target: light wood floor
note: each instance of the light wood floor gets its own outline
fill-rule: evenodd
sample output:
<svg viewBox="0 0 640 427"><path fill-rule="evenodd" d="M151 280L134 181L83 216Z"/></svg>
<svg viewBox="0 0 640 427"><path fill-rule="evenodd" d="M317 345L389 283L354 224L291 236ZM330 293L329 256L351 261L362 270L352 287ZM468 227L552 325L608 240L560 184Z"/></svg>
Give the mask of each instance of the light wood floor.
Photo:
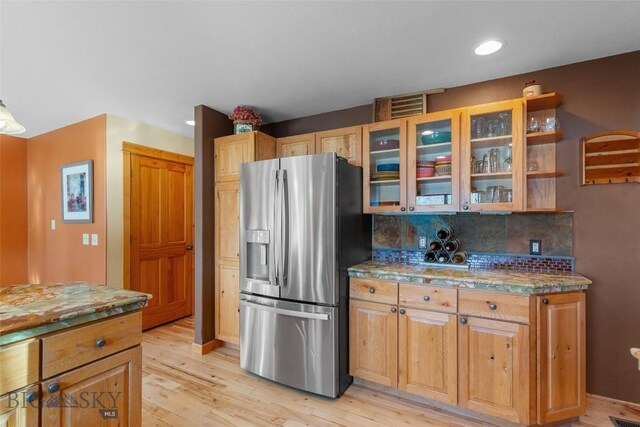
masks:
<svg viewBox="0 0 640 427"><path fill-rule="evenodd" d="M352 385L341 398L335 400L316 396L279 385L240 370L238 351L224 347L201 357L192 352L193 320L188 318L145 332L143 340L143 426L254 426L396 426L400 425L466 427L490 425L434 409L400 398L371 390L358 385ZM618 404L589 398L587 414L570 426L597 427L610 426L609 415L640 421L640 406Z"/></svg>

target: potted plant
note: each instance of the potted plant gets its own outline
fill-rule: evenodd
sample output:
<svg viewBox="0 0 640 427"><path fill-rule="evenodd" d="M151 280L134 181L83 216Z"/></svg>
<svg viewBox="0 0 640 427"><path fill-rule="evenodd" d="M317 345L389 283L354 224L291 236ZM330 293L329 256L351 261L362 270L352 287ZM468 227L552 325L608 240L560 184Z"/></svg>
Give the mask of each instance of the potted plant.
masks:
<svg viewBox="0 0 640 427"><path fill-rule="evenodd" d="M248 132L259 129L262 122L260 114L254 111L252 107L248 106L237 106L229 117L234 122L234 133L237 134Z"/></svg>

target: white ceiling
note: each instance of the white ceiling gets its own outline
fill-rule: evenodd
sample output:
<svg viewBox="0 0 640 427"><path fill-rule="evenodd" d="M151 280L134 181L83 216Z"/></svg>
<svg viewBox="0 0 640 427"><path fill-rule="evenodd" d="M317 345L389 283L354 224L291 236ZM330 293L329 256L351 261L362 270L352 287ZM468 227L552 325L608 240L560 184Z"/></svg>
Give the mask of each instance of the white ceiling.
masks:
<svg viewBox="0 0 640 427"><path fill-rule="evenodd" d="M194 130L184 123L193 116L193 106L203 104L227 113L239 104L255 105L267 122L271 122L370 103L374 97L466 84L640 49L640 2L451 1L447 2L319 2L87 1L0 1L0 95L17 120L26 127L28 137L106 112L191 136ZM506 46L495 55L480 58L472 53L476 44L492 36L505 40Z"/></svg>

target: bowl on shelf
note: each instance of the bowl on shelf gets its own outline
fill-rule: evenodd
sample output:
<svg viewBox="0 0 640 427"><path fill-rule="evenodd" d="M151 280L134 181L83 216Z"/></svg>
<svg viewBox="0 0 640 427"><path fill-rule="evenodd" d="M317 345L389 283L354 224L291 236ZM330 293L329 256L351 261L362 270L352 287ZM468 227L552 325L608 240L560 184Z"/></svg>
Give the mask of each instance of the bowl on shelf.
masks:
<svg viewBox="0 0 640 427"><path fill-rule="evenodd" d="M384 139L380 140L372 141L370 150L373 152L378 151L397 149L399 148L399 139Z"/></svg>
<svg viewBox="0 0 640 427"><path fill-rule="evenodd" d="M451 163L451 156L438 156L435 161L435 171L438 176L444 176L451 175L452 170Z"/></svg>
<svg viewBox="0 0 640 427"><path fill-rule="evenodd" d="M385 164L381 164L377 165L377 171L380 172L386 172L391 171L398 172L399 170L399 163L389 163Z"/></svg>
<svg viewBox="0 0 640 427"><path fill-rule="evenodd" d="M435 131L431 132L421 135L421 141L423 145L437 144L442 143L451 142L451 131Z"/></svg>

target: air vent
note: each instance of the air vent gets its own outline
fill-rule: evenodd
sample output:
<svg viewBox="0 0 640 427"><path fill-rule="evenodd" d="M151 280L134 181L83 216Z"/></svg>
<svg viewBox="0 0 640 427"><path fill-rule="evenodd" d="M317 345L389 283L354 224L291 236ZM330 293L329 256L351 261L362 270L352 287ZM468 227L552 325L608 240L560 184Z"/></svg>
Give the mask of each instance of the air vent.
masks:
<svg viewBox="0 0 640 427"><path fill-rule="evenodd" d="M640 427L640 423L629 420L626 420L610 416L611 421L615 427Z"/></svg>
<svg viewBox="0 0 640 427"><path fill-rule="evenodd" d="M392 96L390 97L376 98L374 104L374 121L376 122L423 114L427 113L427 95L445 92L445 89L431 89L423 92Z"/></svg>

